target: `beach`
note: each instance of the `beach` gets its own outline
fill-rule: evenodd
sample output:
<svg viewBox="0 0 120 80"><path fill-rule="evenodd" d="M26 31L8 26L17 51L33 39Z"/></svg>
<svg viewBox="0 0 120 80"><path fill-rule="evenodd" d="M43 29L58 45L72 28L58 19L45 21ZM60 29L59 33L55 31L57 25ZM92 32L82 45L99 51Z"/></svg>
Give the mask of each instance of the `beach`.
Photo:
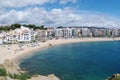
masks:
<svg viewBox="0 0 120 80"><path fill-rule="evenodd" d="M56 39L49 40L45 42L28 43L27 45L27 43L25 44L20 45L16 44L6 45L1 45L0 48L0 63L1 65L4 61L4 60L8 59L13 61L17 63L18 60L22 58L27 56L28 55L33 55L34 52L38 50L40 50L53 46L64 44L74 43L81 42L89 42L104 41L109 41L120 40L120 38L114 38L116 39L110 38L79 38L75 39L60 39L54 40Z"/></svg>

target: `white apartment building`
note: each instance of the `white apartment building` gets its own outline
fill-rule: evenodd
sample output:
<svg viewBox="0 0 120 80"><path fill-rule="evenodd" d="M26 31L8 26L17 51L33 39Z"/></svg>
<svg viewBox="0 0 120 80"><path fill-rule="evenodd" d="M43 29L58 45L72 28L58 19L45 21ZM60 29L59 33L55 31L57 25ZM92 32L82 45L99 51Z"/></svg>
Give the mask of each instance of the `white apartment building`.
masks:
<svg viewBox="0 0 120 80"><path fill-rule="evenodd" d="M82 32L82 36L85 37L87 37L91 35L91 33L89 29L87 28L81 28Z"/></svg>
<svg viewBox="0 0 120 80"><path fill-rule="evenodd" d="M16 34L16 41L19 42L29 42L35 40L35 36L34 31L26 27L22 26L20 27L22 28L18 29L15 30Z"/></svg>
<svg viewBox="0 0 120 80"><path fill-rule="evenodd" d="M54 29L55 33L55 37L60 38L63 36L63 32L62 28L56 28Z"/></svg>
<svg viewBox="0 0 120 80"><path fill-rule="evenodd" d="M119 32L118 33L118 29L117 28L113 28L112 31L112 36L117 37Z"/></svg>
<svg viewBox="0 0 120 80"><path fill-rule="evenodd" d="M2 34L0 34L0 45L4 44L3 43L3 39L4 35Z"/></svg>

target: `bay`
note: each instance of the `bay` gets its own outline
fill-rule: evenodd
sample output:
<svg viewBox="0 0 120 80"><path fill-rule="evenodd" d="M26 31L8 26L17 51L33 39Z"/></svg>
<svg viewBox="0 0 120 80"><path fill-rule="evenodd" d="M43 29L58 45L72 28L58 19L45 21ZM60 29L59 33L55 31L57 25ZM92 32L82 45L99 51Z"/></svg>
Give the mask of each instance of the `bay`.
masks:
<svg viewBox="0 0 120 80"><path fill-rule="evenodd" d="M78 43L66 44L55 46L42 50L35 52L31 57L25 58L22 61L20 65L21 68L24 68L29 71L30 74L39 74L43 75L54 74L62 80L105 80L108 76L109 78L112 74L119 73L120 73L120 42L118 41L109 41L107 42L88 42Z"/></svg>

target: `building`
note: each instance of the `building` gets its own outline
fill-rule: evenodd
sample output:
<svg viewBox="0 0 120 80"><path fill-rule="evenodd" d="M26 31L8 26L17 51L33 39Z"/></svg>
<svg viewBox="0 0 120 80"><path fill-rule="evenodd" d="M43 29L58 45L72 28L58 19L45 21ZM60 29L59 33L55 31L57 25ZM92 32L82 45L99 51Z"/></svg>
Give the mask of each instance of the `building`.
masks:
<svg viewBox="0 0 120 80"><path fill-rule="evenodd" d="M39 29L35 31L36 35L36 40L39 41L45 41L46 40L47 32L46 30L39 30Z"/></svg>
<svg viewBox="0 0 120 80"><path fill-rule="evenodd" d="M60 38L64 37L64 32L63 28L55 28L54 30L55 34L55 38Z"/></svg>
<svg viewBox="0 0 120 80"><path fill-rule="evenodd" d="M91 32L90 29L86 28L81 28L82 32L82 37L90 37L91 36Z"/></svg>
<svg viewBox="0 0 120 80"><path fill-rule="evenodd" d="M3 36L3 34L0 34L0 45L4 44L3 43L4 34Z"/></svg>
<svg viewBox="0 0 120 80"><path fill-rule="evenodd" d="M82 32L81 28L72 28L72 38L78 38L82 36Z"/></svg>
<svg viewBox="0 0 120 80"><path fill-rule="evenodd" d="M118 37L118 32L119 34L118 30L120 29L114 28L112 30L112 36L114 37Z"/></svg>
<svg viewBox="0 0 120 80"><path fill-rule="evenodd" d="M55 32L54 28L48 28L46 31L46 37L49 39L55 38Z"/></svg>
<svg viewBox="0 0 120 80"><path fill-rule="evenodd" d="M112 35L112 29L107 29L109 28L105 29L105 37L111 37Z"/></svg>
<svg viewBox="0 0 120 80"><path fill-rule="evenodd" d="M16 34L16 41L19 42L30 42L35 40L35 35L33 30L25 27L23 26L21 26L21 28L15 30Z"/></svg>

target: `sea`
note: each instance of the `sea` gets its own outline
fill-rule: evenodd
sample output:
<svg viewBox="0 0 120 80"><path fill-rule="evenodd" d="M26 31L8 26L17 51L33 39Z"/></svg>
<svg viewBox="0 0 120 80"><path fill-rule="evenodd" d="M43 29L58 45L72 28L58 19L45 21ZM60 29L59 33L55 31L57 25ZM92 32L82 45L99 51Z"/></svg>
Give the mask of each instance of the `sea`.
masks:
<svg viewBox="0 0 120 80"><path fill-rule="evenodd" d="M113 74L120 73L120 41L106 41L102 42L82 42L78 43L64 44L55 46L38 51L34 52L32 56L26 57L23 58L20 64L20 67L23 69L27 70L29 74L33 75L36 74L45 75L54 74L62 80L104 80L109 77L113 75Z"/></svg>

